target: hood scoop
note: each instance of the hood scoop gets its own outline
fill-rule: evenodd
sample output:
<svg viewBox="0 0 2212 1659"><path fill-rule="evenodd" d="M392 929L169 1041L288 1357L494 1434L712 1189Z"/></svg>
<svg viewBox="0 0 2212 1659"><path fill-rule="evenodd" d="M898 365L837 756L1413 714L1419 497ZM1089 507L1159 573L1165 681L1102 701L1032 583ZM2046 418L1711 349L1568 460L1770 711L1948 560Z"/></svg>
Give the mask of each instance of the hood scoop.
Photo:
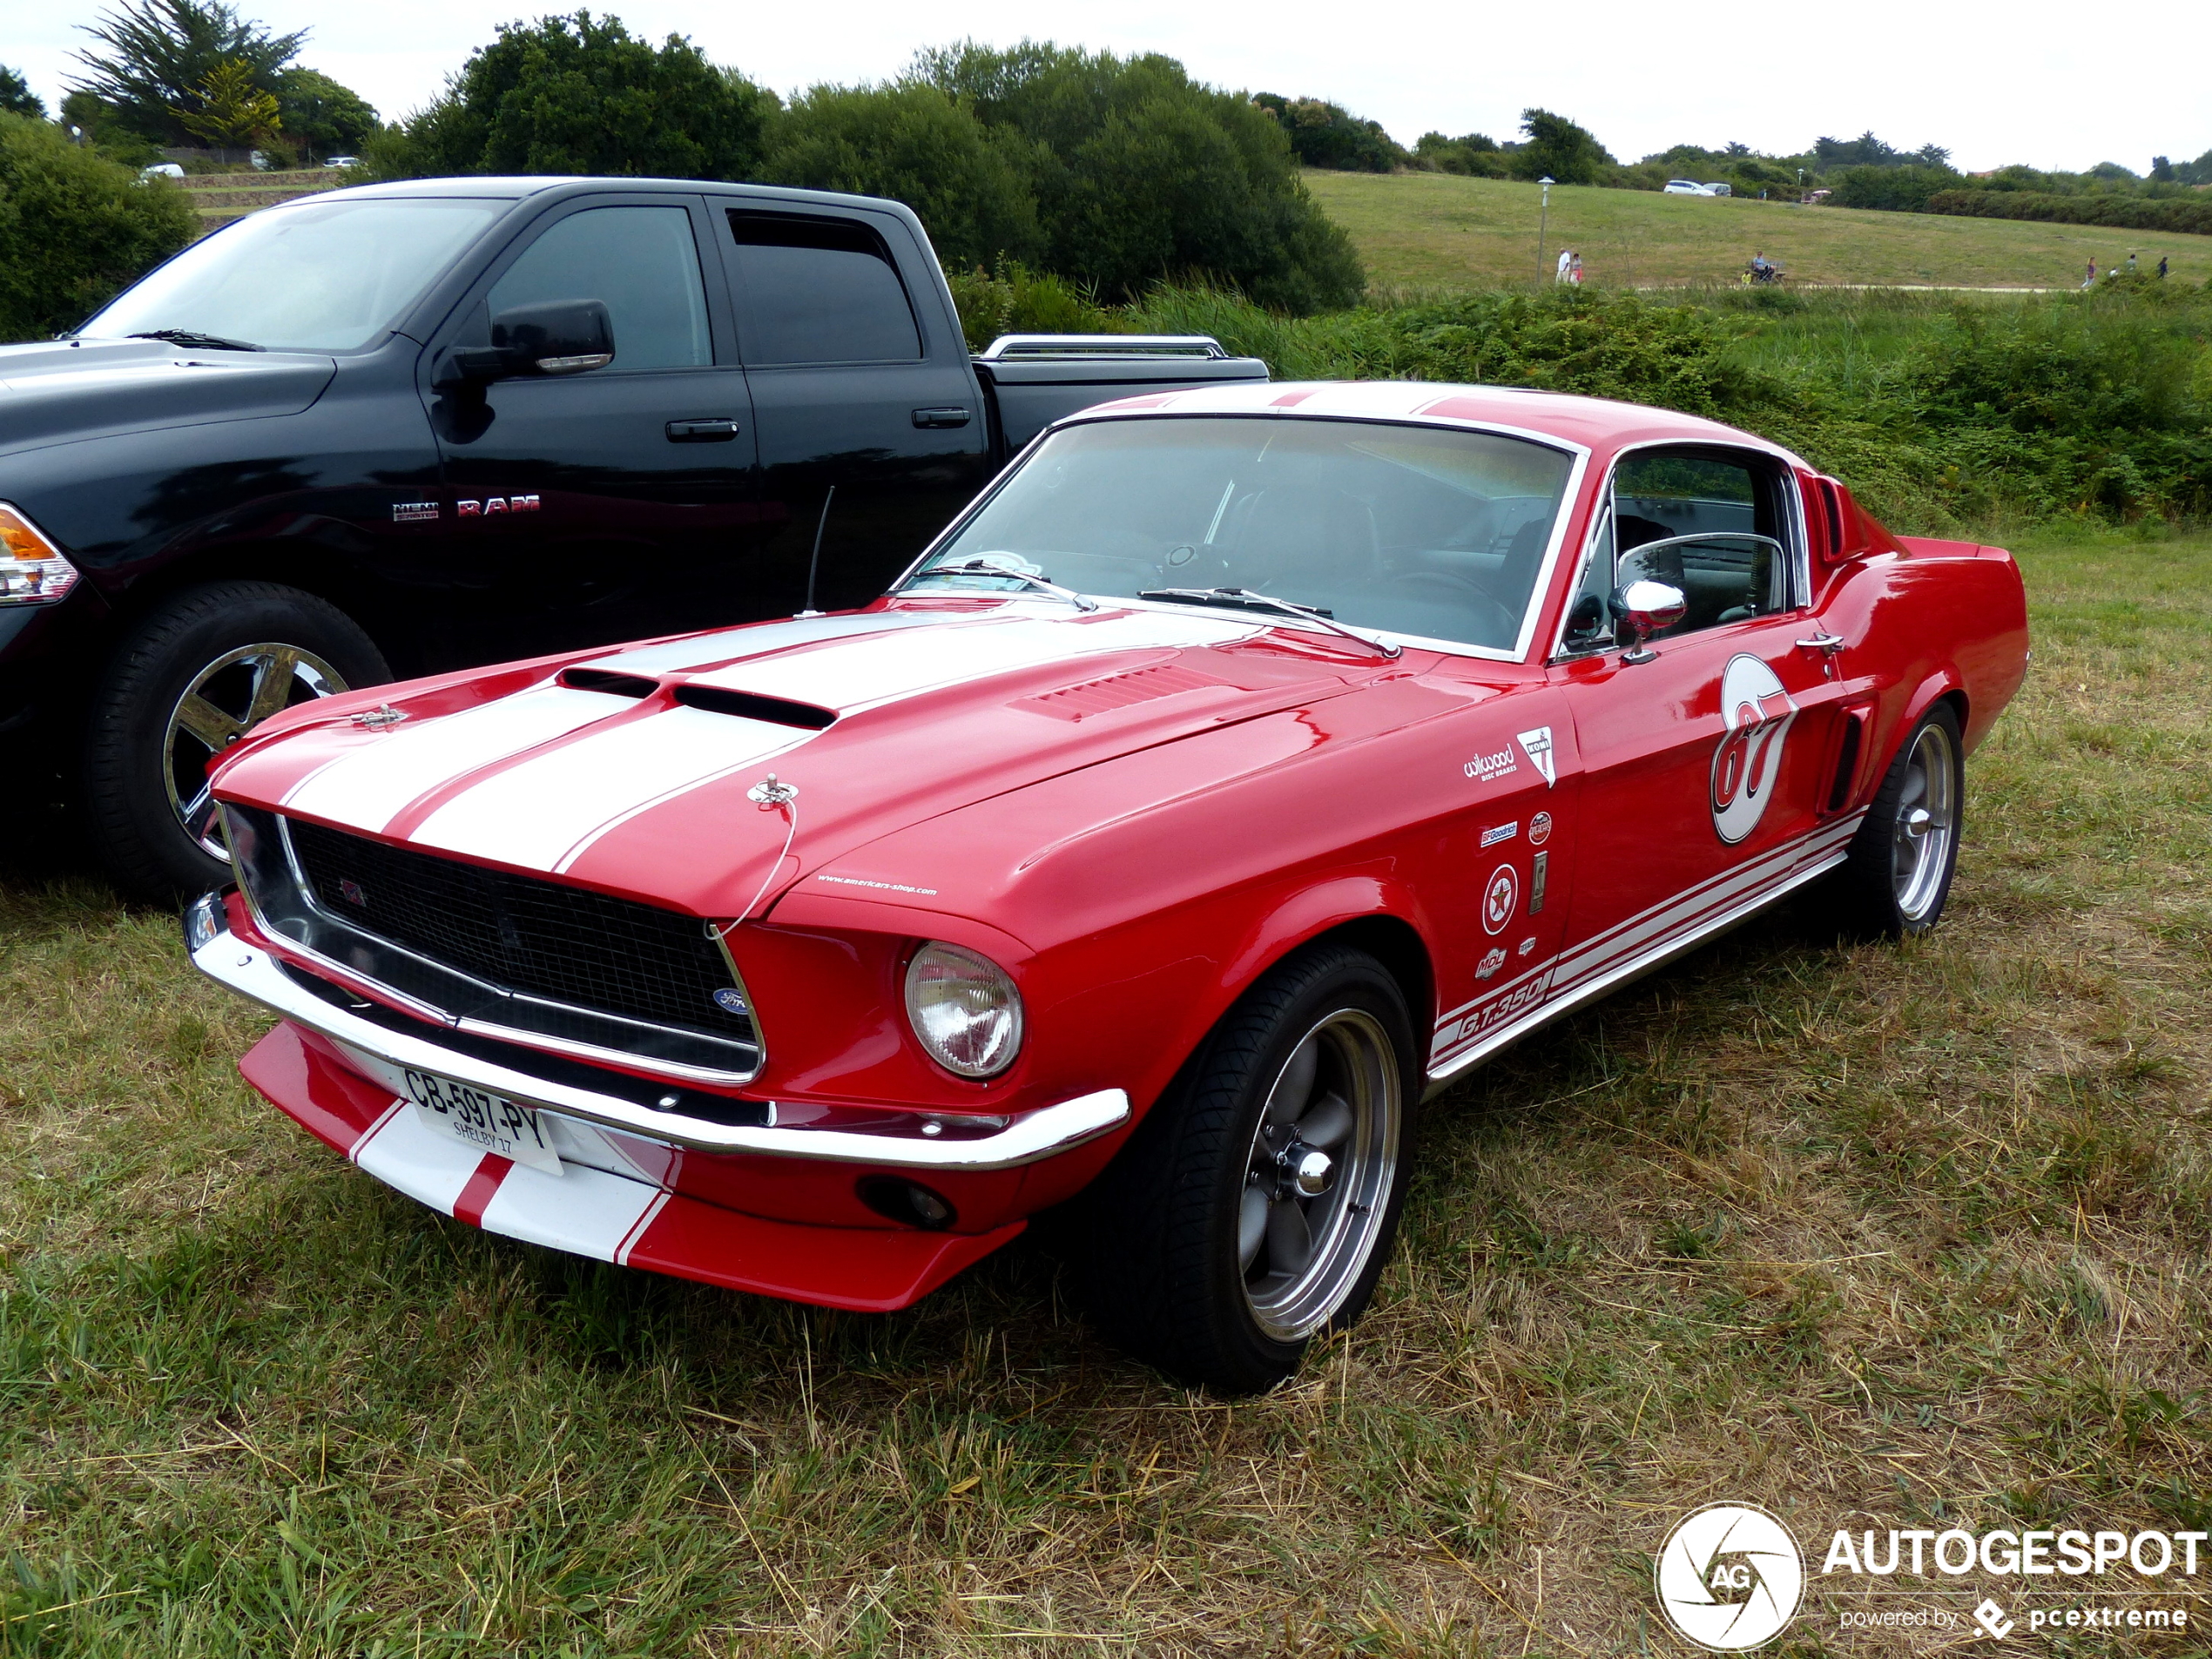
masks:
<svg viewBox="0 0 2212 1659"><path fill-rule="evenodd" d="M839 718L834 711L811 704L704 684L678 685L672 693L675 702L694 708L781 725L815 731L826 729Z"/></svg>
<svg viewBox="0 0 2212 1659"><path fill-rule="evenodd" d="M659 682L650 678L597 669L579 667L563 670L556 678L559 685L570 689L595 691L634 698L643 698L658 691Z"/></svg>
<svg viewBox="0 0 2212 1659"><path fill-rule="evenodd" d="M1212 689L1231 689L1226 681L1170 663L1108 676L1015 701L1012 707L1072 721L1186 692Z"/></svg>

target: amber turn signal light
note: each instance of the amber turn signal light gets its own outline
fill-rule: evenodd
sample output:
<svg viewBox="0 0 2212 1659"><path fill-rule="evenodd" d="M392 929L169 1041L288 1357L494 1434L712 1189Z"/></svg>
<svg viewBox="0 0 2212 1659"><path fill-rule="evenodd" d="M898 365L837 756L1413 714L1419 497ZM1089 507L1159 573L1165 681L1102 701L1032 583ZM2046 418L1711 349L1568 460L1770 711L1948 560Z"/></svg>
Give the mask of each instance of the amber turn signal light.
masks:
<svg viewBox="0 0 2212 1659"><path fill-rule="evenodd" d="M0 604L32 604L50 603L62 598L79 580L79 572L61 552L29 519L10 504L0 502Z"/></svg>

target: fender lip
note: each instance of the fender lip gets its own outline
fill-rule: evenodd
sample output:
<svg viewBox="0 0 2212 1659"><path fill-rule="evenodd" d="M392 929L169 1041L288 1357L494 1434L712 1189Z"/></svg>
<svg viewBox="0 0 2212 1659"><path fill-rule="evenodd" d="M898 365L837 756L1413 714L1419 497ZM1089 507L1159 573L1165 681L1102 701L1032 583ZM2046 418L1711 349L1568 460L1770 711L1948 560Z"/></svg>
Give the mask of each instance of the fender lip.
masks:
<svg viewBox="0 0 2212 1659"><path fill-rule="evenodd" d="M320 999L294 983L267 949L234 935L206 899L187 912L187 941L194 965L210 978L299 1026L401 1069L431 1072L536 1108L698 1151L815 1159L873 1168L987 1172L1020 1167L1053 1157L1120 1127L1130 1118L1129 1095L1120 1088L1099 1090L1020 1115L995 1132L974 1138L935 1138L775 1124L775 1103L768 1102L766 1125L732 1125L643 1107L613 1096L529 1076L359 1017Z"/></svg>

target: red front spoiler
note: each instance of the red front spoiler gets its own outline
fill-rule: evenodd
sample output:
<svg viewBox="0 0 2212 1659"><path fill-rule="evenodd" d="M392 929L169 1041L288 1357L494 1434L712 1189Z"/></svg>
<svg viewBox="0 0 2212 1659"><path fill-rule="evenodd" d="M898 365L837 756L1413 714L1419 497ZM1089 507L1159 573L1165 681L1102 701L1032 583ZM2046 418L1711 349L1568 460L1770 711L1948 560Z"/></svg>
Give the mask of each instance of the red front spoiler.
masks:
<svg viewBox="0 0 2212 1659"><path fill-rule="evenodd" d="M250 1049L239 1068L249 1084L325 1143L409 1197L482 1229L578 1254L732 1289L865 1312L903 1309L1021 1232L1026 1223L1016 1221L978 1235L809 1225L743 1214L673 1190L677 1163L669 1161L651 1180L651 1159L641 1163L637 1178L575 1164L557 1177L466 1149L420 1126L411 1107L341 1062L323 1038L285 1022Z"/></svg>

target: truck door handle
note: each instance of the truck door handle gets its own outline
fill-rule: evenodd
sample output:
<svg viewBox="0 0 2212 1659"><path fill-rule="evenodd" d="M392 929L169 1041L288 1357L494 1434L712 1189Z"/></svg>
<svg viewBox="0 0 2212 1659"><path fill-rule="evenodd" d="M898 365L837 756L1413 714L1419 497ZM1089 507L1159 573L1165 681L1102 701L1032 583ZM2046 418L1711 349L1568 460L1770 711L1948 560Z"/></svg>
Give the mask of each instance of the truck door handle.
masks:
<svg viewBox="0 0 2212 1659"><path fill-rule="evenodd" d="M1823 629L1813 637L1797 640L1795 644L1801 649L1819 651L1831 658L1842 650L1846 643L1844 638Z"/></svg>
<svg viewBox="0 0 2212 1659"><path fill-rule="evenodd" d="M971 420L971 411L964 407L917 408L912 412L913 426L922 428L965 427Z"/></svg>
<svg viewBox="0 0 2212 1659"><path fill-rule="evenodd" d="M726 417L708 417L671 421L666 423L665 431L668 441L678 442L712 442L732 441L738 435L740 428L736 419Z"/></svg>

